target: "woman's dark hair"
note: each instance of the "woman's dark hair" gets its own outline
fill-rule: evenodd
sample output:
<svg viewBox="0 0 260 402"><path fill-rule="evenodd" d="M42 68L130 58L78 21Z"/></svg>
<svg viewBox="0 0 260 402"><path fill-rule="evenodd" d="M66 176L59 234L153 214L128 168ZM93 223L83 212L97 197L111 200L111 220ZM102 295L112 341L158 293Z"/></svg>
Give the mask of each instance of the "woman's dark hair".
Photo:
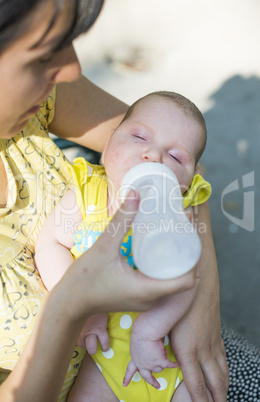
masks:
<svg viewBox="0 0 260 402"><path fill-rule="evenodd" d="M55 23L60 13L68 2L67 0L0 0L0 53L13 41L23 34L30 26L31 21L29 17L36 10L41 8L49 3L53 6L53 15L48 28L45 34L46 35ZM66 33L59 44L58 49L62 48L69 44L82 33L86 32L93 24L96 20L102 7L104 0L69 0L69 5L71 10L72 16L71 23Z"/></svg>

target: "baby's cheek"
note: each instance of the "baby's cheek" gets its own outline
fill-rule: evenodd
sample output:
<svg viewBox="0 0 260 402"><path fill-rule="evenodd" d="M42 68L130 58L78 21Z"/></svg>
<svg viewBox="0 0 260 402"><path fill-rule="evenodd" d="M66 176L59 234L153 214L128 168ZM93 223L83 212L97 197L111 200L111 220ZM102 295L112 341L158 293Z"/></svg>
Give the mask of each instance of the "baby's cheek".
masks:
<svg viewBox="0 0 260 402"><path fill-rule="evenodd" d="M182 194L184 194L189 188L192 182L194 176L194 172L188 173L190 172L180 172L179 175L177 175L178 180L181 187Z"/></svg>
<svg viewBox="0 0 260 402"><path fill-rule="evenodd" d="M188 190L189 186L190 183L188 182L187 178L186 178L184 173L176 169L175 172L174 172L177 178L181 189L181 193L183 194Z"/></svg>

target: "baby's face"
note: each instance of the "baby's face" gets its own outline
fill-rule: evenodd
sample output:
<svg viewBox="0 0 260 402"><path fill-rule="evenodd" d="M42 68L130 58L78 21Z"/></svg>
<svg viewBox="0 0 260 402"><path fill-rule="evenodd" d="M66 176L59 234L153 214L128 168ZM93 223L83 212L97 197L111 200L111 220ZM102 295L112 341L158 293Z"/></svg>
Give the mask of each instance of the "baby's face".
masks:
<svg viewBox="0 0 260 402"><path fill-rule="evenodd" d="M159 96L151 96L141 101L137 104L129 118L122 123L115 131L108 142L105 150L103 154L103 161L109 181L109 187L114 190L119 188L123 177L129 169L141 163L148 162L156 162L164 164L174 172L181 186L183 194L191 183L195 170L196 158L200 151L205 139L205 134L200 124L193 118L185 114L172 100Z"/></svg>

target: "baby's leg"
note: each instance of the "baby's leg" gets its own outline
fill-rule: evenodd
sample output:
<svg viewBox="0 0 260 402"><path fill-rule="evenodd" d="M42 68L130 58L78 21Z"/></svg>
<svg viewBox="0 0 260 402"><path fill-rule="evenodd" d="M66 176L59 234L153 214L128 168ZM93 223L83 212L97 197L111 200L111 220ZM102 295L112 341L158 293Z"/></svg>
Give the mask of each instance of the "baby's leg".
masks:
<svg viewBox="0 0 260 402"><path fill-rule="evenodd" d="M183 381L182 381L174 393L173 398L172 396L171 402L192 402L192 400ZM208 395L208 398L209 402L213 402L213 399L209 391L207 391Z"/></svg>
<svg viewBox="0 0 260 402"><path fill-rule="evenodd" d="M95 402L99 401L106 402L119 402L117 398L109 386L91 357L87 354L82 364L81 368L67 400L67 402Z"/></svg>

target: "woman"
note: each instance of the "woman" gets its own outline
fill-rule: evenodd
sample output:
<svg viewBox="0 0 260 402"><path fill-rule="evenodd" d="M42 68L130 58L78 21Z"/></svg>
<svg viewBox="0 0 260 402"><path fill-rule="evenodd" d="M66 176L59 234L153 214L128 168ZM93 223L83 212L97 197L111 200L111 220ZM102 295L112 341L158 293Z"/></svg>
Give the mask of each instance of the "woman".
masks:
<svg viewBox="0 0 260 402"><path fill-rule="evenodd" d="M0 229L1 307L1 374L0 399L6 401L34 400L41 401L64 400L77 373L84 356L84 351L75 348L76 340L87 317L94 313L112 311L140 311L148 308L161 296L186 289L194 283L194 276L171 281L156 281L129 270L117 251L124 235L123 220L127 211L127 219L133 218L138 205L137 197L127 201L123 212L119 212L114 218L114 225L122 224L116 236L105 232L90 250L74 263L59 284L48 296L33 265L34 244L44 220L68 188L67 160L49 138L48 131L101 152L108 136L117 125L126 109L125 105L98 88L81 75L81 70L72 45L72 40L92 26L100 11L103 0L0 0L0 102L1 106L0 123ZM228 383L228 373L220 330L218 295L218 278L207 204L199 209L199 220L207 224L207 233L202 236L203 252L200 263L200 282L198 294L187 316L172 329L173 348L184 374L186 385L194 401L207 401L205 382L216 401L225 401ZM99 373L100 400L111 401L117 400ZM87 356L83 364L91 365L93 373L98 369Z"/></svg>

